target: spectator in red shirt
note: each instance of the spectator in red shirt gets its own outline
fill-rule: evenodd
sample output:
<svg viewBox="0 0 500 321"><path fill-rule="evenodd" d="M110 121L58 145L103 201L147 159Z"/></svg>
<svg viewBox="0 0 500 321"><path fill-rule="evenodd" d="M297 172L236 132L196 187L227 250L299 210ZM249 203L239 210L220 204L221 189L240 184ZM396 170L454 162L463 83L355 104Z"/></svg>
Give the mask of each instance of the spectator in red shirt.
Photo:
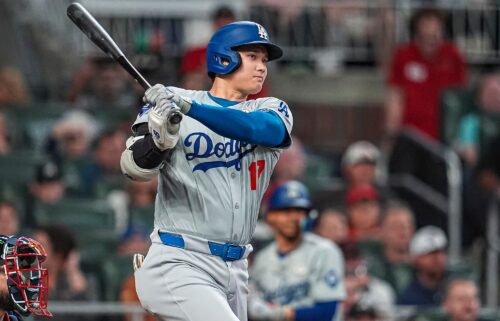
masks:
<svg viewBox="0 0 500 321"><path fill-rule="evenodd" d="M204 87L209 87L206 65L206 54L207 44L196 47L188 48L184 54L181 61L181 69L183 86L180 87L195 90L207 89ZM233 12L229 7L222 6L217 8L212 15L212 22L214 30L217 30L221 27L237 20Z"/></svg>
<svg viewBox="0 0 500 321"><path fill-rule="evenodd" d="M389 69L388 82L389 89L386 99L386 120L385 127L389 135L397 133L402 126L412 126L431 137L437 139L439 134L439 102L441 93L446 87L461 86L466 85L467 73L464 60L455 45L448 41L444 40L444 21L442 13L435 9L425 8L419 10L412 16L410 24L412 35L412 41L397 48L394 55Z"/></svg>

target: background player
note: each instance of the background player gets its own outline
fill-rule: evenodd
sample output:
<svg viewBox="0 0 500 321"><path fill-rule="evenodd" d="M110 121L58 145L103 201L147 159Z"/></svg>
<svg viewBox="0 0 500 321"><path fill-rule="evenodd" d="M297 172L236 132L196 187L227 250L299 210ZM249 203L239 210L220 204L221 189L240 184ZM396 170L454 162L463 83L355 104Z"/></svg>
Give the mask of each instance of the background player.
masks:
<svg viewBox="0 0 500 321"><path fill-rule="evenodd" d="M331 321L334 317L340 301L344 300L345 292L343 279L344 273L344 262L342 254L336 245L332 242L310 233L303 233L302 228L309 212L311 205L309 194L305 186L297 181L289 181L279 186L271 195L268 212L266 218L275 233L275 241L262 250L257 254L250 273L251 293L249 297L249 315L252 320L302 320Z"/></svg>
<svg viewBox="0 0 500 321"><path fill-rule="evenodd" d="M282 148L287 148L291 143L290 133L293 123L292 115L285 102L274 98L268 98L246 101L248 95L260 92L267 75L267 62L282 57L282 50L269 40L267 32L261 25L251 22L235 22L220 28L212 37L207 48L207 70L214 83L209 91L195 91L157 85L145 92L145 101L150 103L144 106L132 128L134 136L129 139L121 160L122 171L129 177L140 180L149 180L159 174L159 183L155 209L155 228L151 236L152 244L142 266L135 272L137 292L142 305L160 320L247 320L247 257L253 248L249 244L256 224L260 203ZM167 120L173 108L180 108L185 115L180 126L171 126Z"/></svg>
<svg viewBox="0 0 500 321"><path fill-rule="evenodd" d="M25 316L32 314L40 316L50 317L53 315L47 310L48 296L48 272L41 267L41 263L46 259L46 253L42 245L35 240L25 237L10 237L0 235L0 320L5 321L16 321L21 319L20 315Z"/></svg>

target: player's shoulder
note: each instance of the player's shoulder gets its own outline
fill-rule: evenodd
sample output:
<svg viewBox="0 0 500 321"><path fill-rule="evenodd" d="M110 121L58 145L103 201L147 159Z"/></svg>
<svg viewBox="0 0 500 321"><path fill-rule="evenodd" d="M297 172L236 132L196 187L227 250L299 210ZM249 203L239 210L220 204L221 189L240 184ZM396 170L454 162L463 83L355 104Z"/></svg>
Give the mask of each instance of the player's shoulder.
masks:
<svg viewBox="0 0 500 321"><path fill-rule="evenodd" d="M254 100L254 103L259 106L274 106L278 107L282 104L286 104L286 102L278 98L274 97L265 97L261 98L258 98Z"/></svg>
<svg viewBox="0 0 500 321"><path fill-rule="evenodd" d="M330 240L317 235L312 233L304 233L304 237L303 239L305 244L309 247L310 247L316 251L321 252L331 252L340 253L340 249L337 244L336 244Z"/></svg>

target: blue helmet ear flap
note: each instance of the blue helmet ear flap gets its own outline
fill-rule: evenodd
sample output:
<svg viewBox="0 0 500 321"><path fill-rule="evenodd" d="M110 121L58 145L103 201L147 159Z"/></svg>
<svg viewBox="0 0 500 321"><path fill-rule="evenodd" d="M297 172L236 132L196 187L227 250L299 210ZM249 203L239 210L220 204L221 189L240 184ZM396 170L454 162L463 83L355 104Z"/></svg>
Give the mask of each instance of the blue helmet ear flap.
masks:
<svg viewBox="0 0 500 321"><path fill-rule="evenodd" d="M239 53L235 51L229 50L222 48L216 48L219 46L212 46L212 48L207 48L207 60L207 64L211 66L208 71L214 75L216 74L221 75L225 75L230 73L237 69L241 64L241 59Z"/></svg>

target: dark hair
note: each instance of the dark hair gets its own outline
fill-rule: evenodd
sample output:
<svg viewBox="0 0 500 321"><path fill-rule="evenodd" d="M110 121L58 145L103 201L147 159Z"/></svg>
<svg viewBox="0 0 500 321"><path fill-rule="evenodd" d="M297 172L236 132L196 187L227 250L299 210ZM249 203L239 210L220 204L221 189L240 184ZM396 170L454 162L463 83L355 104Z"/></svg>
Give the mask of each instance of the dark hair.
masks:
<svg viewBox="0 0 500 321"><path fill-rule="evenodd" d="M75 234L70 228L64 225L43 225L38 227L34 230L41 232L46 233L48 237L52 247L55 253L60 254L65 261L68 258L70 253L78 247L76 238Z"/></svg>
<svg viewBox="0 0 500 321"><path fill-rule="evenodd" d="M212 21L214 21L218 19L235 19L235 15L233 11L230 7L226 6L221 6L217 8L216 8L212 14Z"/></svg>
<svg viewBox="0 0 500 321"><path fill-rule="evenodd" d="M432 17L438 19L444 28L445 20L445 16L443 12L436 8L430 7L423 7L414 12L411 17L409 23L410 35L413 40L417 34L418 24L419 26L420 21L426 18Z"/></svg>

